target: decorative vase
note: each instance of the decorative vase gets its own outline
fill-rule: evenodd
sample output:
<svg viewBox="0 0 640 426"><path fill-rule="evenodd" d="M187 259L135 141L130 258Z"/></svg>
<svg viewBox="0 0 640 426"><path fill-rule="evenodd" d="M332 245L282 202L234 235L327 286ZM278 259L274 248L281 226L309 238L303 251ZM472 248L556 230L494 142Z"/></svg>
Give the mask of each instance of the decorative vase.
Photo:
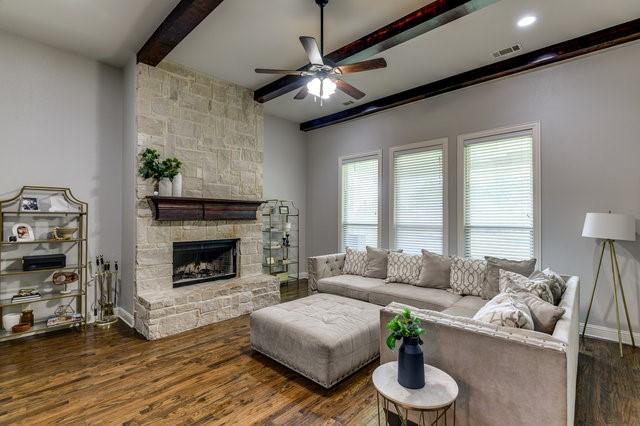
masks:
<svg viewBox="0 0 640 426"><path fill-rule="evenodd" d="M175 197L181 197L182 195L182 177L181 173L179 173L173 178L172 185L172 195Z"/></svg>
<svg viewBox="0 0 640 426"><path fill-rule="evenodd" d="M425 387L424 358L422 349L420 346L418 337L404 337L402 345L400 346L398 360L398 383L404 387L412 389L419 389Z"/></svg>
<svg viewBox="0 0 640 426"><path fill-rule="evenodd" d="M172 183L168 178L164 178L159 181L158 189L159 195L160 196L172 196Z"/></svg>

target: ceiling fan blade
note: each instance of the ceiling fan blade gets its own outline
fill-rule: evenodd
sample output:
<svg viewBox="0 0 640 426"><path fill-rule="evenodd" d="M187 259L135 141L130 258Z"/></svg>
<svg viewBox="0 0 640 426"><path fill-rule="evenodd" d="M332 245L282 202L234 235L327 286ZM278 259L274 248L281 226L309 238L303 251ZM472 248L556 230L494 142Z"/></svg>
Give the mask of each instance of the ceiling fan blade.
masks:
<svg viewBox="0 0 640 426"><path fill-rule="evenodd" d="M309 60L311 64L320 65L324 65L323 59L317 44L315 38L307 36L301 36L299 38L308 56Z"/></svg>
<svg viewBox="0 0 640 426"><path fill-rule="evenodd" d="M351 64L342 65L336 68L342 74L346 74L359 72L377 69L382 68L386 68L387 64L386 60L382 58L375 58L377 59L367 60Z"/></svg>
<svg viewBox="0 0 640 426"><path fill-rule="evenodd" d="M364 97L365 93L356 88L348 83L339 79L334 80L336 84L338 89L350 96L358 100Z"/></svg>
<svg viewBox="0 0 640 426"><path fill-rule="evenodd" d="M267 74L282 74L289 75L302 76L306 75L305 71L293 70L291 70L271 69L257 68L255 70L256 73Z"/></svg>
<svg viewBox="0 0 640 426"><path fill-rule="evenodd" d="M308 93L308 89L305 84L305 86L302 87L294 97L294 99L299 100L305 99Z"/></svg>

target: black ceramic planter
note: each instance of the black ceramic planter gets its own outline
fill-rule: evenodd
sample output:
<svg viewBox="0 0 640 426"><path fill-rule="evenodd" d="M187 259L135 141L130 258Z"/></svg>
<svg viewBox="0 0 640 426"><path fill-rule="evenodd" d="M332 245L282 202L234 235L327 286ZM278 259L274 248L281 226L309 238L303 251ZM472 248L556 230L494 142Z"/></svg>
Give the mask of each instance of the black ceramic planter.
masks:
<svg viewBox="0 0 640 426"><path fill-rule="evenodd" d="M407 388L418 389L425 387L424 372L424 358L422 350L420 346L418 337L405 337L399 350L398 363L398 380L399 384Z"/></svg>

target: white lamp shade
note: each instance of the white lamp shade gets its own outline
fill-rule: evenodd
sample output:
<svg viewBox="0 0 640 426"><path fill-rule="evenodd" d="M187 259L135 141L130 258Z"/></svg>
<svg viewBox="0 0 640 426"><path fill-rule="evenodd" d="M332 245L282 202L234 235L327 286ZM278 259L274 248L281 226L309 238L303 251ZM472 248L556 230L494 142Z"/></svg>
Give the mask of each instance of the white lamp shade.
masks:
<svg viewBox="0 0 640 426"><path fill-rule="evenodd" d="M583 237L597 238L602 239L636 241L635 224L635 218L629 215L612 213L586 213L582 234Z"/></svg>

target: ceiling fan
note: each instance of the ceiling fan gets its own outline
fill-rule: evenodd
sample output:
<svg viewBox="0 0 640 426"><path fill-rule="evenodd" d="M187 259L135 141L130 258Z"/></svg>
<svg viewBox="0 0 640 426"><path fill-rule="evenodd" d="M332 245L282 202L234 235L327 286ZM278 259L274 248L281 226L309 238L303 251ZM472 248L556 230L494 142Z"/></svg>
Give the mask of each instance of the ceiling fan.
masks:
<svg viewBox="0 0 640 426"><path fill-rule="evenodd" d="M321 11L321 38L319 47L315 38L307 36L300 36L300 41L309 58L310 66L303 70L287 70L256 68L255 73L288 75L300 77L314 77L295 95L294 99L302 100L309 94L321 99L328 99L337 89L358 100L366 94L342 79L342 75L387 67L386 59L380 58L337 66L333 63L323 58L324 44L324 8L329 0L315 0Z"/></svg>

